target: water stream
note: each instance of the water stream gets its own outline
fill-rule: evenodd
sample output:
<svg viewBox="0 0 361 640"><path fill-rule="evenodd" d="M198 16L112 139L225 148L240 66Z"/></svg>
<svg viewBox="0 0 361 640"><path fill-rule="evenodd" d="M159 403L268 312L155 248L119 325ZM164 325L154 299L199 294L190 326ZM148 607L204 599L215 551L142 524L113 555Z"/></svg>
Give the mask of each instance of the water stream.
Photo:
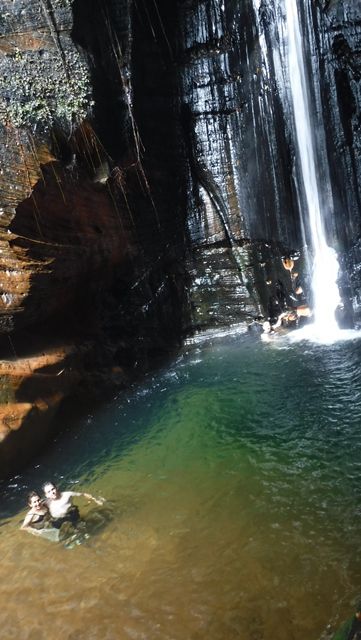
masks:
<svg viewBox="0 0 361 640"><path fill-rule="evenodd" d="M297 4L296 0L285 0L288 50L288 65L298 153L304 191L307 205L306 228L310 228L313 251L313 271L312 284L314 300L314 332L328 338L338 333L338 328L335 316L335 310L340 301L337 279L339 267L336 252L327 245L324 224L324 217L327 213L322 210L319 190L314 147L315 141L309 102L309 89L305 65L303 47Z"/></svg>
<svg viewBox="0 0 361 640"><path fill-rule="evenodd" d="M251 639L298 640L319 639L330 622L332 629L351 612L353 599L359 595L361 572L358 556L361 525L359 490L361 450L360 417L361 405L361 341L338 342L331 347L279 340L266 344L239 331L216 338L210 334L189 345L163 371L149 376L141 386L116 396L107 406L73 423L33 465L2 488L0 528L0 594L4 605L0 611L1 636L6 639L97 640L207 640ZM83 544L72 549L33 537L17 528L24 514L26 490L39 487L50 477L63 487L73 487L106 497L110 520ZM78 499L84 517L93 507Z"/></svg>

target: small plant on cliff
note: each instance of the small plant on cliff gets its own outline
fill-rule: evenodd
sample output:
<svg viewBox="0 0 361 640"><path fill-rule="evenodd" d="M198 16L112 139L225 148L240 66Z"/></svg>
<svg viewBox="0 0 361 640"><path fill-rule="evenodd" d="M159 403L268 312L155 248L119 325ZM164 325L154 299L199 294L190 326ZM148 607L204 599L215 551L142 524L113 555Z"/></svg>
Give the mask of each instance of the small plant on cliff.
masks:
<svg viewBox="0 0 361 640"><path fill-rule="evenodd" d="M88 70L76 49L72 48L67 51L66 57L62 58L56 49L35 51L31 50L24 52L16 49L10 54L4 55L0 61L0 115L0 123L5 124L10 123L17 127L34 127L40 123L44 126L51 126L56 121L66 121L71 126L74 121L84 119L92 105L90 80Z"/></svg>

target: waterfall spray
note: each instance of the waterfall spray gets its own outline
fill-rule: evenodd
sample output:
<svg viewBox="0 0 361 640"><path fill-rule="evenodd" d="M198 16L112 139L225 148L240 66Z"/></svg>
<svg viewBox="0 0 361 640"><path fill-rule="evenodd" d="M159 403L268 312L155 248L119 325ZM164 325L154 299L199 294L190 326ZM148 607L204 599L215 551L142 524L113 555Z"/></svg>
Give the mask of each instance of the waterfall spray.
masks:
<svg viewBox="0 0 361 640"><path fill-rule="evenodd" d="M340 302L339 290L336 282L339 268L336 253L326 242L317 178L314 147L311 122L308 86L306 76L302 42L297 5L297 0L285 0L288 41L288 53L289 73L297 142L297 147L305 195L306 199L314 260L313 265L312 285L314 300L314 326L316 333L322 335L334 333L338 328L335 317L335 311Z"/></svg>

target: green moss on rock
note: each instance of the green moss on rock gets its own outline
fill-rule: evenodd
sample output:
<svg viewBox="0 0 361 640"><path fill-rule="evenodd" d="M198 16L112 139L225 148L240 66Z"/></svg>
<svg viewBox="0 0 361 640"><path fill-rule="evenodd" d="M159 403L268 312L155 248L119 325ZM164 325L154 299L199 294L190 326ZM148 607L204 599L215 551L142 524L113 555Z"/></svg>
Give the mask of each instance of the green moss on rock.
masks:
<svg viewBox="0 0 361 640"><path fill-rule="evenodd" d="M73 49L68 52L64 61L60 55L56 55L56 51L28 51L24 53L18 50L4 57L2 66L3 72L0 78L0 120L2 124L10 123L16 127L33 126L40 122L50 126L56 121L66 121L70 124L85 117L92 105L91 88L88 70L77 51Z"/></svg>

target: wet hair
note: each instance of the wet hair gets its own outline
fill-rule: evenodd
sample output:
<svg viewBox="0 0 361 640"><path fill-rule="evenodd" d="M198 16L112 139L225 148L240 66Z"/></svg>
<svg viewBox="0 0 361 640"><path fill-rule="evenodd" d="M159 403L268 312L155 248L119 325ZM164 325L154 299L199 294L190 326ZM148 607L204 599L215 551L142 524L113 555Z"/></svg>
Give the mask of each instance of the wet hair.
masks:
<svg viewBox="0 0 361 640"><path fill-rule="evenodd" d="M27 501L29 505L29 507L32 499L32 498L37 497L40 499L41 499L39 493L35 491L32 491L28 493L27 497Z"/></svg>
<svg viewBox="0 0 361 640"><path fill-rule="evenodd" d="M45 482L42 486L42 490L45 492L46 487L48 487L50 485L56 489L57 489L57 488L56 484L51 481L49 481Z"/></svg>

